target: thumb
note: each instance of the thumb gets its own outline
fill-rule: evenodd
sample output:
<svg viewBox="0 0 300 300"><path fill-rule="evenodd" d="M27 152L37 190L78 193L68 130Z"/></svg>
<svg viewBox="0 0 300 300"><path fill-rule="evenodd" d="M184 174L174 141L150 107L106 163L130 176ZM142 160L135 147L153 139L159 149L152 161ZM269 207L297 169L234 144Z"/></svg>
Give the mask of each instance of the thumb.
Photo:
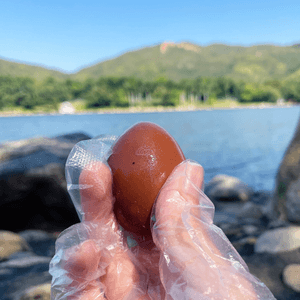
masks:
<svg viewBox="0 0 300 300"><path fill-rule="evenodd" d="M167 295L171 295L175 299L183 299L187 294L194 299L199 299L204 296L216 299L257 299L252 283L261 288L263 284L250 274L246 265L220 228L213 225L214 205L202 191L204 172L202 167L197 163L187 160L176 167L161 190L154 207L155 221L152 230L154 242L161 252L160 269L160 276Z"/></svg>

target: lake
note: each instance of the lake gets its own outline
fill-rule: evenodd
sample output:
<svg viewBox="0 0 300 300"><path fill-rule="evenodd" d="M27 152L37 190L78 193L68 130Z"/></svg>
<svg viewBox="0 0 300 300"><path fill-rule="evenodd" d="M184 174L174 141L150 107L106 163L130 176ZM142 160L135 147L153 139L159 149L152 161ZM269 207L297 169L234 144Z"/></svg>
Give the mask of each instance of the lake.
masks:
<svg viewBox="0 0 300 300"><path fill-rule="evenodd" d="M205 182L209 181L212 177L218 174L225 174L237 177L251 186L256 190L273 190L275 182L275 178L280 162L296 128L300 110L299 106L285 108L243 109L214 110L204 111L143 113L101 114L65 115L30 116L10 117L0 117L0 124L1 128L0 143L37 136L46 136L51 137L62 134L74 132L84 132L94 137L101 134L121 135L127 128L140 121L151 121L163 127L175 138L182 149L186 157L198 162L205 168Z"/></svg>

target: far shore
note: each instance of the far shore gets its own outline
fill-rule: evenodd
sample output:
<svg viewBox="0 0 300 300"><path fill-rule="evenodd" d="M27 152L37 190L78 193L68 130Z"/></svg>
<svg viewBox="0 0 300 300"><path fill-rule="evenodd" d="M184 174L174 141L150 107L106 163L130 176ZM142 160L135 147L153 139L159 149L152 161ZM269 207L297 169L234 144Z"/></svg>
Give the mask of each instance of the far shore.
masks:
<svg viewBox="0 0 300 300"><path fill-rule="evenodd" d="M232 105L222 106L223 105L203 106L189 105L173 107L139 107L117 108L107 108L88 110L78 110L71 114L73 115L96 114L116 114L139 113L146 113L169 112L178 112L201 111L223 110L246 109L254 109L277 108L287 108L300 105L295 103L288 103L272 104L268 103L250 104L243 105L234 103L230 104ZM17 110L15 111L0 111L0 117L8 117L31 116L35 116L58 115L70 115L57 112L32 111L21 111Z"/></svg>

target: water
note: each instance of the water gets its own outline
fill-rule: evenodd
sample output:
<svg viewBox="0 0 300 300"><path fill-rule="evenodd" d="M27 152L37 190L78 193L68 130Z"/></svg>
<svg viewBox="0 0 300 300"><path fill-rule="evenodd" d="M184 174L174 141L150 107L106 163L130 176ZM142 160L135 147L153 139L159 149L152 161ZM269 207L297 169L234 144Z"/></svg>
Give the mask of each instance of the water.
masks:
<svg viewBox="0 0 300 300"><path fill-rule="evenodd" d="M181 147L186 157L199 162L205 168L205 182L207 182L214 176L221 173L236 176L257 190L270 190L274 188L275 178L280 162L296 128L299 116L299 106L287 108L248 109L181 112L122 114L102 114L68 115L5 117L0 118L0 125L1 129L0 142L22 139L38 136L53 136L73 132L84 132L94 137L101 134L119 135L135 123L142 121L151 121L165 128L177 141Z"/></svg>

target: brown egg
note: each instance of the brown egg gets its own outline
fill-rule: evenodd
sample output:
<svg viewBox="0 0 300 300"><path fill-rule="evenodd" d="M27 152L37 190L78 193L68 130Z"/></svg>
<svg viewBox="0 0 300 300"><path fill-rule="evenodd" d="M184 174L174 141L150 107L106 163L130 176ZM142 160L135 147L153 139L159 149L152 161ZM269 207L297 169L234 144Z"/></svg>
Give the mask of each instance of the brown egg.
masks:
<svg viewBox="0 0 300 300"><path fill-rule="evenodd" d="M116 199L114 210L117 219L120 225L125 229L138 235L147 237L151 236L150 225L150 216L153 204L161 188L174 168L185 159L184 154L175 140L170 134L158 125L148 122L142 122L135 125L125 132L117 141L113 147L111 155L108 160L108 163L111 168L113 176L113 194Z"/></svg>

